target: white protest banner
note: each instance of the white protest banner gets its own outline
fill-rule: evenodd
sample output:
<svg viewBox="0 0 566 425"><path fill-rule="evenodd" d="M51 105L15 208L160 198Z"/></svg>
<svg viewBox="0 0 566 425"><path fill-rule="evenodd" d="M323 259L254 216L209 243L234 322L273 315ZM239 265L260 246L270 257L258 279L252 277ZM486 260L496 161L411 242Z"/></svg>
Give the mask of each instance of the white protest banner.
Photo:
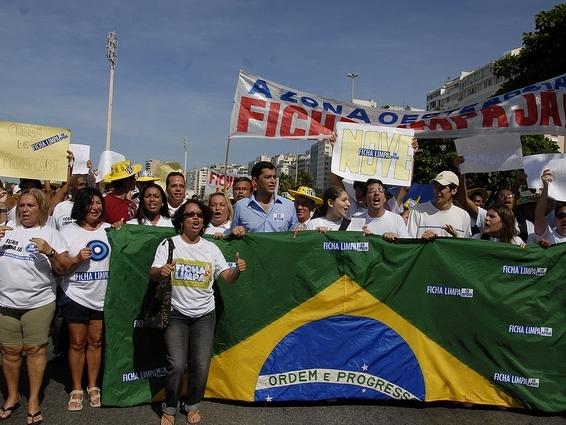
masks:
<svg viewBox="0 0 566 425"><path fill-rule="evenodd" d="M564 160L566 156L565 154L537 154L523 157L523 167L527 176L527 187L533 189L542 188L543 186L541 179L542 174L545 169L551 169L550 165L552 161L557 161Z"/></svg>
<svg viewBox="0 0 566 425"><path fill-rule="evenodd" d="M465 161L460 165L460 169L463 174L478 172L489 172L519 169L523 169L522 154L522 148L520 134L516 133L506 133L504 134L482 134L466 138L456 139L454 141L458 155L464 157Z"/></svg>
<svg viewBox="0 0 566 425"><path fill-rule="evenodd" d="M256 75L240 71L231 116L230 137L249 137L292 139L317 139L319 135L331 135L338 122L356 122L383 126L413 129L418 138L447 138L471 136L479 133L566 134L566 101L566 74L559 76L510 92L451 110L418 112L414 111L399 111L362 106L329 98L290 88Z"/></svg>
<svg viewBox="0 0 566 425"><path fill-rule="evenodd" d="M69 129L16 122L0 121L0 175L8 177L25 178L44 180L67 181L67 168L68 164L67 155L71 134Z"/></svg>
<svg viewBox="0 0 566 425"><path fill-rule="evenodd" d="M566 159L564 156L560 158L551 159L548 164L548 168L552 171L553 180L548 187L548 196L558 201L566 201Z"/></svg>
<svg viewBox="0 0 566 425"><path fill-rule="evenodd" d="M98 169L94 172L96 184L103 181L105 176L111 171L111 167L113 164L126 160L125 156L119 153L111 151L102 151L98 164Z"/></svg>
<svg viewBox="0 0 566 425"><path fill-rule="evenodd" d="M242 177L230 174L224 175L224 173L208 169L207 173L207 179L205 187L204 195L207 196L214 193L219 192L224 192L229 193L234 183L235 178Z"/></svg>
<svg viewBox="0 0 566 425"><path fill-rule="evenodd" d="M90 145L74 144L70 144L69 149L73 154L74 157L73 174L79 174L84 175L89 173L89 168L87 167L87 163L90 158Z"/></svg>
<svg viewBox="0 0 566 425"><path fill-rule="evenodd" d="M380 179L384 184L402 186L411 186L413 163L413 151L412 146L413 130L385 127L363 124L337 123L337 139L333 150L331 170L334 174L350 180L366 181L370 178Z"/></svg>

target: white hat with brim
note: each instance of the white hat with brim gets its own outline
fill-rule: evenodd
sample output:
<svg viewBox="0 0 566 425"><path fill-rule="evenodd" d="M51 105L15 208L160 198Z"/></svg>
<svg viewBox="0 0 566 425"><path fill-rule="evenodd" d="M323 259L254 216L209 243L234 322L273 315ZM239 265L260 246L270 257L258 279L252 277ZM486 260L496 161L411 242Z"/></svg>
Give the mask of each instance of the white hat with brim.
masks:
<svg viewBox="0 0 566 425"><path fill-rule="evenodd" d="M456 186L459 186L459 178L454 172L448 171L443 171L437 175L434 179L430 181L431 184L435 182L437 182L442 185L445 186L452 184Z"/></svg>
<svg viewBox="0 0 566 425"><path fill-rule="evenodd" d="M287 191L296 198L297 196L301 196L311 200L315 202L315 205L322 205L323 201L322 199L316 196L316 191L313 189L309 187L305 186L301 186L296 190L291 190Z"/></svg>
<svg viewBox="0 0 566 425"><path fill-rule="evenodd" d="M140 172L142 168L142 164L137 164L131 165L131 161L127 160L116 163L111 166L111 172L104 176L104 182L111 182L131 177Z"/></svg>
<svg viewBox="0 0 566 425"><path fill-rule="evenodd" d="M136 178L136 182L153 182L158 181L161 179L150 172L146 170L142 170L137 174Z"/></svg>

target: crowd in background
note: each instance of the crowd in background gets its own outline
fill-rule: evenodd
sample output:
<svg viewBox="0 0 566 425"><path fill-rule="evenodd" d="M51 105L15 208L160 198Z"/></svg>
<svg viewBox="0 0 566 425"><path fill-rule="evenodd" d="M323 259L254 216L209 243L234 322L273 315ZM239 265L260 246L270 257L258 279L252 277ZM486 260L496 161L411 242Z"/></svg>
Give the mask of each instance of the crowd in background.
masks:
<svg viewBox="0 0 566 425"><path fill-rule="evenodd" d="M53 318L57 315L65 319L69 336L68 359L72 381L67 408L71 411L81 410L86 397L93 408L102 405L99 385L103 338L104 299L110 266L110 244L105 232L110 226L119 230L123 224L173 227L177 235L159 244L149 275L155 281L169 276L173 280L171 321L164 334L167 357L166 394L161 424L173 424L179 403L179 390L187 362L190 373L189 395L184 407L190 424L202 420L198 404L203 397L212 349L215 319L212 283L216 277L227 283L235 282L246 269L246 262L237 255L233 263L228 263L216 245L202 237L205 233L217 238L243 237L252 232L294 232L294 237L300 237L300 231L358 231L365 235L381 235L390 242L398 238L420 238L431 240L437 237L472 238L516 245L538 244L545 247L566 241L566 204L548 198L548 188L553 182L552 170L544 170L540 194L508 187L467 189L466 176L458 171L465 158L459 157L454 163L454 170L441 170L431 181L433 196L429 202L406 198L409 188L399 188L394 192L379 180L371 178L365 182L350 182L333 175L332 184L320 198L314 189L302 185L282 196L277 193L277 174L275 166L269 162L258 162L253 166L250 177L236 178L231 193L218 192L210 195L206 203L194 198L186 200L184 173L174 171L167 176L164 190L158 183L159 179L127 160L113 164L101 187L96 186L89 175L73 175L70 167L68 181L57 187L31 179L20 179L18 191L0 184L0 330L2 367L9 394L0 410L0 420L7 419L20 404L19 377L22 361L26 362L29 381L28 424L42 422L39 394L47 360L46 348ZM186 273L204 266L206 273ZM86 395L82 387L85 369L87 377Z"/></svg>

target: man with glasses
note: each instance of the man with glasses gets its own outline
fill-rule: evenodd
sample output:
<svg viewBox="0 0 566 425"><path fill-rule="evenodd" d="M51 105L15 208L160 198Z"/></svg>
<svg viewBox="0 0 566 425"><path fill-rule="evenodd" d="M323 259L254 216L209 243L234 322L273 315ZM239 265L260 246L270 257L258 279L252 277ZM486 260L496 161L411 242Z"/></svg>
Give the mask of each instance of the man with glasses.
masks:
<svg viewBox="0 0 566 425"><path fill-rule="evenodd" d="M367 211L359 215L353 216L356 218L360 217L365 219L366 223L363 230L364 235L374 234L379 235L383 235L384 239L391 241L397 238L407 238L409 237L406 225L402 217L398 214L393 213L385 209L386 199L386 188L380 180L374 179L369 179L363 187L363 194L367 207Z"/></svg>
<svg viewBox="0 0 566 425"><path fill-rule="evenodd" d="M467 212L453 204L453 199L458 191L459 179L457 175L450 171L442 171L432 180L434 197L432 201L422 204L417 205L410 213L408 223L408 232L410 236L414 238L433 239L439 236L469 238L471 237L470 217Z"/></svg>

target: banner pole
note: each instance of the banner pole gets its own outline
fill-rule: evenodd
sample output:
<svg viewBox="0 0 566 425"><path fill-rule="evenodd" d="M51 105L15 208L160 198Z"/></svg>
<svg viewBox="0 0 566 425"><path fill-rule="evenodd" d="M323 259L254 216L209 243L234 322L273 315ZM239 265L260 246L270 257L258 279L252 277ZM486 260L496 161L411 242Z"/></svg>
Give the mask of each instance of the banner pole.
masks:
<svg viewBox="0 0 566 425"><path fill-rule="evenodd" d="M230 136L227 139L227 143L225 160L224 173L224 193L226 193L227 189L227 168L229 156L230 144L231 139Z"/></svg>

